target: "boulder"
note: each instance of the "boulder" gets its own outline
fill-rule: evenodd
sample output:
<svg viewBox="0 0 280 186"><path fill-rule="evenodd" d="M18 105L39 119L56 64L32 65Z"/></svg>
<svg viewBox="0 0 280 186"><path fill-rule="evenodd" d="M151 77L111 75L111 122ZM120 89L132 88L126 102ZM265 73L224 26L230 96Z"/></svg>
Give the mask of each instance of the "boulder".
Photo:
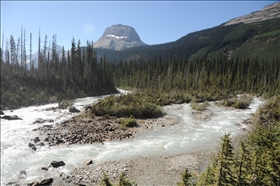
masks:
<svg viewBox="0 0 280 186"><path fill-rule="evenodd" d="M4 115L4 113L1 109L0 111L0 115Z"/></svg>
<svg viewBox="0 0 280 186"><path fill-rule="evenodd" d="M1 119L14 120L23 120L20 118L16 115L8 116L10 115L6 115L0 118L3 118Z"/></svg>
<svg viewBox="0 0 280 186"><path fill-rule="evenodd" d="M88 111L86 110L91 110L92 108L92 106L88 105L90 106L85 106L85 110Z"/></svg>
<svg viewBox="0 0 280 186"><path fill-rule="evenodd" d="M48 168L46 167L41 167L41 171L42 170L48 171Z"/></svg>
<svg viewBox="0 0 280 186"><path fill-rule="evenodd" d="M30 143L29 142L28 147L29 147L33 150L36 151L37 149L34 144Z"/></svg>
<svg viewBox="0 0 280 186"><path fill-rule="evenodd" d="M69 112L79 112L81 111L76 108L77 107L72 106L70 107L69 108Z"/></svg>
<svg viewBox="0 0 280 186"><path fill-rule="evenodd" d="M40 123L44 123L46 121L41 118L37 118L33 123L33 124Z"/></svg>
<svg viewBox="0 0 280 186"><path fill-rule="evenodd" d="M44 179L39 182L37 182L29 183L28 186L42 186L51 185L53 182L53 178L46 178L48 179Z"/></svg>
<svg viewBox="0 0 280 186"><path fill-rule="evenodd" d="M37 118L33 123L34 124L38 123L41 124L47 122L53 122L55 121L51 119L47 120L41 118Z"/></svg>
<svg viewBox="0 0 280 186"><path fill-rule="evenodd" d="M23 170L19 172L21 175L26 175L26 171L24 170Z"/></svg>
<svg viewBox="0 0 280 186"><path fill-rule="evenodd" d="M84 163L87 165L93 164L93 161L91 160L89 160Z"/></svg>
<svg viewBox="0 0 280 186"><path fill-rule="evenodd" d="M40 141L40 138L39 137L35 137L34 142L36 143Z"/></svg>
<svg viewBox="0 0 280 186"><path fill-rule="evenodd" d="M50 167L51 166L55 168L62 166L63 166L66 164L62 161L52 161L49 166Z"/></svg>

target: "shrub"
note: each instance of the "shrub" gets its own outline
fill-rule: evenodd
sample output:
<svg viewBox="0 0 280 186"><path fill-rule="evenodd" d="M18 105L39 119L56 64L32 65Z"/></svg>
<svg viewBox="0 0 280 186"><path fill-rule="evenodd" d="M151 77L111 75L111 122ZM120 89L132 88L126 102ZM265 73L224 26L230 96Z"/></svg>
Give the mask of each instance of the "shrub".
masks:
<svg viewBox="0 0 280 186"><path fill-rule="evenodd" d="M223 101L219 104L221 105L229 107L233 107L239 109L245 109L249 107L247 106L249 106L252 99L252 97L250 96L241 96L240 98L234 97L227 99L221 100Z"/></svg>
<svg viewBox="0 0 280 186"><path fill-rule="evenodd" d="M108 176L103 170L103 176L100 182L100 186L113 186L113 185L110 181Z"/></svg>
<svg viewBox="0 0 280 186"><path fill-rule="evenodd" d="M122 172L119 178L119 184L115 186L137 186L137 184L133 181L128 180L126 177L125 173ZM113 186L115 185L111 183L107 174L103 171L103 176L100 182L100 186Z"/></svg>
<svg viewBox="0 0 280 186"><path fill-rule="evenodd" d="M50 97L48 101L50 102L48 103L53 103L57 102L57 96L54 96Z"/></svg>
<svg viewBox="0 0 280 186"><path fill-rule="evenodd" d="M193 174L192 176L192 172L191 174L188 169L185 169L183 173L181 175L182 182L177 182L177 185L180 186L189 186L196 185L195 182L195 178Z"/></svg>
<svg viewBox="0 0 280 186"><path fill-rule="evenodd" d="M60 103L59 101L58 108L62 109L66 109L68 107L73 105L73 101L67 100L62 100Z"/></svg>
<svg viewBox="0 0 280 186"><path fill-rule="evenodd" d="M208 102L200 103L198 103L194 101L193 100L190 104L191 108L196 110L201 111L205 110L206 108L209 104Z"/></svg>
<svg viewBox="0 0 280 186"><path fill-rule="evenodd" d="M138 126L136 120L132 117L128 118L123 118L119 119L120 125L121 128L123 129L130 128Z"/></svg>
<svg viewBox="0 0 280 186"><path fill-rule="evenodd" d="M252 97L250 96L243 96L239 98L234 105L234 108L241 109L245 109L249 107L247 106L249 106L252 99Z"/></svg>
<svg viewBox="0 0 280 186"><path fill-rule="evenodd" d="M155 100L154 100L149 97L142 94L136 93L137 94L132 94L117 96L111 96L107 97L99 102L99 103L93 106L91 111L92 115L100 116L104 116L106 114L113 115L119 117L129 117L131 116L135 118L152 118L161 116L163 113L161 108L157 103L156 105Z"/></svg>

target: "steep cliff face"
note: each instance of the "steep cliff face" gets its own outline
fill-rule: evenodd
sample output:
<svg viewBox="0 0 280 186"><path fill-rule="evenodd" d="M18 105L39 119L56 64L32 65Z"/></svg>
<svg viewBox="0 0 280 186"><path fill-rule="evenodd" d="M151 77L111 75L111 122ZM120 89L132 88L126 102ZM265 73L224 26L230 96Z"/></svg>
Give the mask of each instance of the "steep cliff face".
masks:
<svg viewBox="0 0 280 186"><path fill-rule="evenodd" d="M262 21L275 18L280 18L280 2L276 2L278 3L271 4L264 7L259 11L253 12L247 15L232 19L225 23L224 26L233 25L231 24L246 23L250 23Z"/></svg>
<svg viewBox="0 0 280 186"><path fill-rule="evenodd" d="M141 41L141 40L134 28L126 25L119 24L117 25L113 25L110 27L106 28L102 36L98 41L94 42L93 47L96 48L100 48L116 50L122 50L128 48L140 46L144 46L148 45Z"/></svg>

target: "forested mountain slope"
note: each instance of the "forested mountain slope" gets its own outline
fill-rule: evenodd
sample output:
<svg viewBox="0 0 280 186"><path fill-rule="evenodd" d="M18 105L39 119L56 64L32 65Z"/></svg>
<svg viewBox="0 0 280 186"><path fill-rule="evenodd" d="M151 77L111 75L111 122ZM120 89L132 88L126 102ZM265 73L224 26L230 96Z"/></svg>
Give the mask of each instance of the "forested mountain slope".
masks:
<svg viewBox="0 0 280 186"><path fill-rule="evenodd" d="M280 18L276 18L258 22L246 24L241 23L227 26L221 25L211 28L191 33L173 42L158 45L139 47L132 48L121 51L117 51L102 49L103 50L97 49L97 53L101 56L106 55L110 61L128 60L151 59L155 57L160 57L166 59L171 58L182 59L205 58L210 59L216 57L225 56L229 58L235 56L242 57L271 59L272 58L279 58L280 38L280 25L279 27Z"/></svg>

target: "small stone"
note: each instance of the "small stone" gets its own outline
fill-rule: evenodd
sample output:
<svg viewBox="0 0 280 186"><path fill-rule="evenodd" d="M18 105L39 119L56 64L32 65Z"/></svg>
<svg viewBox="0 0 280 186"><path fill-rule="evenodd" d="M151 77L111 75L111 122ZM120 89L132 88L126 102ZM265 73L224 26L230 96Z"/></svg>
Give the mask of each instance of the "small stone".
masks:
<svg viewBox="0 0 280 186"><path fill-rule="evenodd" d="M49 168L51 166L55 168L60 167L58 166L63 166L66 164L62 161L53 161L51 162Z"/></svg>
<svg viewBox="0 0 280 186"><path fill-rule="evenodd" d="M34 142L36 143L40 141L40 138L39 137L35 137Z"/></svg>
<svg viewBox="0 0 280 186"><path fill-rule="evenodd" d="M69 108L69 112L79 112L81 111L75 108L77 107L72 106L70 107Z"/></svg>
<svg viewBox="0 0 280 186"><path fill-rule="evenodd" d="M26 171L24 170L22 171L20 171L21 176L22 175L26 175Z"/></svg>
<svg viewBox="0 0 280 186"><path fill-rule="evenodd" d="M41 171L42 170L48 171L48 168L44 167L41 167Z"/></svg>
<svg viewBox="0 0 280 186"><path fill-rule="evenodd" d="M93 161L91 160L89 160L84 163L87 165L93 164Z"/></svg>

